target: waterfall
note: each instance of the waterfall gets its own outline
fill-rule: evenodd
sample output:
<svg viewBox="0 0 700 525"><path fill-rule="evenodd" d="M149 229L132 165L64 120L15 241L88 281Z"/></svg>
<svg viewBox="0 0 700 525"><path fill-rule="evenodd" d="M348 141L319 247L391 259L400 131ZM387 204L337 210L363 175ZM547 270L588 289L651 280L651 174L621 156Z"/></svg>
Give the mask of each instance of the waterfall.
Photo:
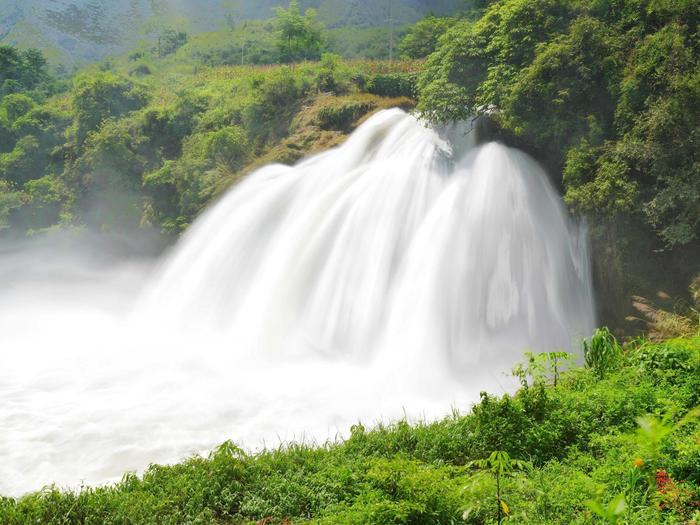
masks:
<svg viewBox="0 0 700 525"><path fill-rule="evenodd" d="M455 373L467 380L474 368L488 366L498 370L520 358L525 347L535 350L573 349L575 340L592 329L592 301L584 231L568 219L562 204L542 169L523 153L495 143L476 147L466 139L449 141L399 109L380 112L358 129L342 147L308 159L294 167L271 165L251 175L199 219L163 264L162 273L147 294L144 309L138 313L150 323L156 316L176 327L224 332L240 353L281 357L318 354L370 361L388 353L397 364L406 360L422 363L421 369L439 367L442 373Z"/></svg>
<svg viewBox="0 0 700 525"><path fill-rule="evenodd" d="M388 110L369 118L342 146L307 159L294 166L270 165L251 174L207 210L152 270L131 262L104 269L86 268L76 275L76 262L69 261L71 279L51 277L18 284L0 299L0 397L0 494L18 494L54 482L68 486L117 480L125 470L140 470L151 462L174 462L193 452L203 453L229 438L251 448L288 439L323 440L346 434L350 424L406 416L434 418L447 414L453 405L467 410L482 389L500 393L513 388L504 375L526 351L576 350L578 338L591 332L594 322L585 228L570 218L542 169L524 153L493 143L478 146L462 129L434 130L400 110Z"/></svg>

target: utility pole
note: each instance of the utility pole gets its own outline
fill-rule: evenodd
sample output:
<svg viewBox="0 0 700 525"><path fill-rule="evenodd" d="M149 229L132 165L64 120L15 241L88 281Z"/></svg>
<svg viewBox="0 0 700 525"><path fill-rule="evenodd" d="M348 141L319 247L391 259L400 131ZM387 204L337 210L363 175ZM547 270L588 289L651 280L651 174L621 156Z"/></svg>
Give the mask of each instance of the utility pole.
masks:
<svg viewBox="0 0 700 525"><path fill-rule="evenodd" d="M393 0L388 0L389 5L388 10L388 20L390 28L389 57L390 62L393 62L394 48L394 24L392 8L393 6Z"/></svg>

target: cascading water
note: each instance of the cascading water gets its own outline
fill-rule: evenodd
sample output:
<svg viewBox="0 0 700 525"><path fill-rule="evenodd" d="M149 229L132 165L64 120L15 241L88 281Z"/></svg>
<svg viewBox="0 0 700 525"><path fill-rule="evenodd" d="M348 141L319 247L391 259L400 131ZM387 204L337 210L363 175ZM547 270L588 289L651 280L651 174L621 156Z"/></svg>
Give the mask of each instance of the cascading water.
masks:
<svg viewBox="0 0 700 525"><path fill-rule="evenodd" d="M541 168L524 154L494 143L476 147L457 132L450 141L403 112L394 109L373 116L340 147L291 167L272 165L252 174L201 217L148 280L134 305L129 298L142 284L133 276L144 272L133 265L87 275L78 280L23 283L0 299L0 342L3 364L0 374L0 494L17 494L50 483L105 482L152 462L173 462L192 452L202 452L229 438L250 446L290 439L324 439L345 433L352 423L408 416L438 417L455 405L466 408L480 390L504 391L505 372L528 350L574 349L576 340L593 328L593 309L584 231L570 221Z"/></svg>

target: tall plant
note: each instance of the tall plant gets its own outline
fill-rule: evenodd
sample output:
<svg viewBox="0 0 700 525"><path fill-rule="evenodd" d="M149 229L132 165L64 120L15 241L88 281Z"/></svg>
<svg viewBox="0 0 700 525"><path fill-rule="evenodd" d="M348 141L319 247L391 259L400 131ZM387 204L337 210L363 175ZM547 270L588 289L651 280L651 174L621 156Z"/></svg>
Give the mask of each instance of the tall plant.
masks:
<svg viewBox="0 0 700 525"><path fill-rule="evenodd" d="M501 524L505 516L510 515L510 509L503 497L502 492L502 488L503 480L517 471L529 470L530 464L524 461L511 458L507 452L503 451L493 451L488 458L473 461L468 464L469 466L491 474L495 481L496 490L497 520L498 524Z"/></svg>
<svg viewBox="0 0 700 525"><path fill-rule="evenodd" d="M616 368L620 362L622 357L622 348L614 336L607 327L603 327L596 330L593 336L588 340L584 340L583 344L585 363L587 367L593 369L601 380L609 371Z"/></svg>
<svg viewBox="0 0 700 525"><path fill-rule="evenodd" d="M287 9L281 7L276 9L277 48L282 62L294 62L302 59L315 58L320 54L322 43L322 28L316 17L316 10L307 8L303 16L297 0L291 0Z"/></svg>

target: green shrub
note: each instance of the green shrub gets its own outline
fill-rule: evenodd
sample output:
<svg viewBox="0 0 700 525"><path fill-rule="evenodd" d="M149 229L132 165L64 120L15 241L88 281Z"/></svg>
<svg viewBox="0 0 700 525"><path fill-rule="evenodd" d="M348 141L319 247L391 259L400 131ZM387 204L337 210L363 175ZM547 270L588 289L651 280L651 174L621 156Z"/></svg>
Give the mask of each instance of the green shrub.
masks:
<svg viewBox="0 0 700 525"><path fill-rule="evenodd" d="M596 329L596 331L589 341L584 339L584 355L586 366L594 370L600 378L604 377L607 373L613 370L619 365L622 355L622 349L614 336L607 327Z"/></svg>
<svg viewBox="0 0 700 525"><path fill-rule="evenodd" d="M9 219L13 211L21 207L26 197L19 192L14 191L12 187L6 180L0 179L0 231L7 229L10 225Z"/></svg>
<svg viewBox="0 0 700 525"><path fill-rule="evenodd" d="M0 154L0 178L19 184L21 184L41 174L45 165L46 153L41 147L39 140L35 136L28 135L18 140L14 148L10 153Z"/></svg>
<svg viewBox="0 0 700 525"><path fill-rule="evenodd" d="M119 117L127 113L144 107L148 99L148 95L145 89L129 80L107 72L101 72L91 75L82 75L75 80L73 89L72 98L75 114L75 122L78 142L82 144L90 131L95 131L103 121L109 118Z"/></svg>
<svg viewBox="0 0 700 525"><path fill-rule="evenodd" d="M264 76L256 76L251 79L251 86L254 92L254 98L251 104L244 110L244 124L254 144L262 146L284 137L288 134L291 122L303 99L309 92L311 85L309 79L304 76L303 72L289 68L282 68Z"/></svg>
<svg viewBox="0 0 700 525"><path fill-rule="evenodd" d="M415 97L416 93L416 86L417 76L412 73L395 73L393 74L377 74L372 76L367 80L366 87L367 92L377 95L387 97Z"/></svg>
<svg viewBox="0 0 700 525"><path fill-rule="evenodd" d="M316 77L316 81L317 89L322 92L329 92L338 95L345 94L350 90L351 82L351 74L349 69L343 64L340 56L328 53L324 53L321 58L320 67Z"/></svg>
<svg viewBox="0 0 700 525"><path fill-rule="evenodd" d="M2 98L0 104L0 110L4 112L7 118L11 123L16 121L20 117L28 113L31 109L35 107L35 103L33 99L24 94L11 94L13 95L8 95Z"/></svg>

